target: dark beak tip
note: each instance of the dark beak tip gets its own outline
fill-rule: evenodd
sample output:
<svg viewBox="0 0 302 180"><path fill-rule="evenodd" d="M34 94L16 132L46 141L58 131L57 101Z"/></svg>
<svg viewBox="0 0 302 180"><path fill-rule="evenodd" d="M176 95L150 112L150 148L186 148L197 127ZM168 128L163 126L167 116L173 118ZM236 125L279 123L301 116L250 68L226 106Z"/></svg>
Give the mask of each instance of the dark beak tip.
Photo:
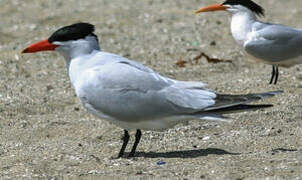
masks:
<svg viewBox="0 0 302 180"><path fill-rule="evenodd" d="M28 49L27 48L23 50L22 49L21 54L28 53Z"/></svg>

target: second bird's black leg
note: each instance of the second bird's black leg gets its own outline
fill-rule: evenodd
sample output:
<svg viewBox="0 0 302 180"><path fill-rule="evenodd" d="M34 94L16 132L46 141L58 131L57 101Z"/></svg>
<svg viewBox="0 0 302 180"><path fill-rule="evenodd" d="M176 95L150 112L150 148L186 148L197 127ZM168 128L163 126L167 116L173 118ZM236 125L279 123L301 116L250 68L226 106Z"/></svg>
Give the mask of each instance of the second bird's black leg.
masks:
<svg viewBox="0 0 302 180"><path fill-rule="evenodd" d="M129 157L134 157L136 149L140 141L142 134L141 130L138 129L135 136L136 137L135 140L134 144L131 151L129 155Z"/></svg>
<svg viewBox="0 0 302 180"><path fill-rule="evenodd" d="M130 138L128 131L126 130L124 130L124 135L122 139L123 140L123 144L121 148L119 153L118 158L122 157L124 153L129 140L129 136Z"/></svg>
<svg viewBox="0 0 302 180"><path fill-rule="evenodd" d="M272 84L274 80L276 74L275 67L273 64L272 69L272 74L271 79L269 84Z"/></svg>
<svg viewBox="0 0 302 180"><path fill-rule="evenodd" d="M275 66L275 79L274 84L278 84L277 83L279 76L279 70L278 66Z"/></svg>

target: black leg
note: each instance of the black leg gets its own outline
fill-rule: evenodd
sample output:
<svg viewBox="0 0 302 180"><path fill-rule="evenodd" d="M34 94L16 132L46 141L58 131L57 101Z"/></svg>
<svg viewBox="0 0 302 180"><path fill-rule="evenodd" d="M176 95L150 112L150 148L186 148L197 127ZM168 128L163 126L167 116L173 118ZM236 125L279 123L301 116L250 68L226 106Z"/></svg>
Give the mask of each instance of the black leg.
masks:
<svg viewBox="0 0 302 180"><path fill-rule="evenodd" d="M135 136L136 138L133 146L131 151L129 155L129 157L134 157L135 152L138 145L140 141L142 134L141 130L138 129Z"/></svg>
<svg viewBox="0 0 302 180"><path fill-rule="evenodd" d="M128 131L126 130L124 130L124 135L122 139L123 141L122 149L121 147L118 157L118 158L122 157L124 153L129 140L129 136L130 138Z"/></svg>
<svg viewBox="0 0 302 180"><path fill-rule="evenodd" d="M278 66L274 67L276 68L275 77L274 85L275 83L276 85L279 77L279 71Z"/></svg>
<svg viewBox="0 0 302 180"><path fill-rule="evenodd" d="M276 73L275 72L275 66L273 64L272 69L272 74L271 79L269 84L272 84Z"/></svg>

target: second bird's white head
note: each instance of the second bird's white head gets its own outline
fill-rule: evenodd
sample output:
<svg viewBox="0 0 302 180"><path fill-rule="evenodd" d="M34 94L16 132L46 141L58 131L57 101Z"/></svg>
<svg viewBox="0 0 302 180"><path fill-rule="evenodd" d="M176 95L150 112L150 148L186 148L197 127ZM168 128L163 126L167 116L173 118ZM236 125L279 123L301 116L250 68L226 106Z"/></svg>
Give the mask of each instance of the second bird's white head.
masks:
<svg viewBox="0 0 302 180"><path fill-rule="evenodd" d="M264 10L261 6L250 0L226 0L225 2L218 4L202 8L194 12L197 13L215 11L219 11L224 10L229 12L233 14L244 13L244 14L249 13L247 14L252 14L260 16L264 16Z"/></svg>

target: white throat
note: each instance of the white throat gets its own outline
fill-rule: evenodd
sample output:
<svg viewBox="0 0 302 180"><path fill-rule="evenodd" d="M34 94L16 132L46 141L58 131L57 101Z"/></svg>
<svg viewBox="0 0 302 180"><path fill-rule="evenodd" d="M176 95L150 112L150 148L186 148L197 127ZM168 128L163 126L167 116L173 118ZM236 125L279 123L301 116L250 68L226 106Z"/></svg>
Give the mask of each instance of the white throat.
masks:
<svg viewBox="0 0 302 180"><path fill-rule="evenodd" d="M234 38L237 42L238 44L243 45L246 40L248 40L248 33L252 32L253 23L257 21L257 18L255 14L250 11L239 11L237 12L233 12L232 14L231 27L231 31Z"/></svg>

